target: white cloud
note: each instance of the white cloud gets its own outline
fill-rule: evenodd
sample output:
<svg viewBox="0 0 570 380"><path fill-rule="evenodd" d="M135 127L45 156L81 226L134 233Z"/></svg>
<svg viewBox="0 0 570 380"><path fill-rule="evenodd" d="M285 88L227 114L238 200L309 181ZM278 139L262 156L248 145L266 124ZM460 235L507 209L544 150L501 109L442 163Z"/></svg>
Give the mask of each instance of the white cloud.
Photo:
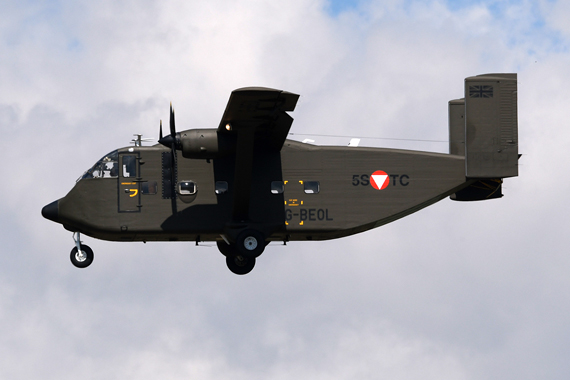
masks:
<svg viewBox="0 0 570 380"><path fill-rule="evenodd" d="M566 316L570 307L568 274L567 161L568 53L564 20L569 14L563 3L518 2L495 9L484 2L454 10L443 2L365 2L334 17L327 15L324 1L295 1L283 5L254 0L244 2L212 1L206 4L177 1L114 2L5 3L0 18L0 115L3 189L0 270L0 378L76 378L81 375L110 378L300 378L511 378L568 378L566 360L570 345ZM445 201L380 229L336 241L270 245L250 275L239 277L227 272L223 257L212 247L197 248L186 243L112 243L83 238L97 253L92 268L77 271L68 261L72 234L40 217L40 207L64 195L76 178L106 152L127 144L135 132L156 138L159 118L166 119L170 99L175 105L179 129L216 127L232 89L252 85L272 86L301 94L292 132L440 140L447 138L447 101L462 96L465 76L498 71L519 73L520 178L505 180L504 199L470 204ZM447 145L416 143L404 147L445 151ZM348 139L317 139L317 143L348 143ZM389 142L364 139L360 145L385 145Z"/></svg>

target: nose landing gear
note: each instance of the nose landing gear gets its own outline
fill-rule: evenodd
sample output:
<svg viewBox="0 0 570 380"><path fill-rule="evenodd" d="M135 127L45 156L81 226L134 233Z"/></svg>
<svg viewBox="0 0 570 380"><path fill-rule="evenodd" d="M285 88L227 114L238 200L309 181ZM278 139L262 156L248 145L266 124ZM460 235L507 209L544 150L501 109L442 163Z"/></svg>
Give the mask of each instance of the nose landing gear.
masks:
<svg viewBox="0 0 570 380"><path fill-rule="evenodd" d="M86 268L92 263L94 258L94 254L91 248L87 245L81 244L79 231L73 234L73 238L75 242L75 247L71 251L70 255L70 259L73 265L79 268ZM77 233L77 239L76 235Z"/></svg>

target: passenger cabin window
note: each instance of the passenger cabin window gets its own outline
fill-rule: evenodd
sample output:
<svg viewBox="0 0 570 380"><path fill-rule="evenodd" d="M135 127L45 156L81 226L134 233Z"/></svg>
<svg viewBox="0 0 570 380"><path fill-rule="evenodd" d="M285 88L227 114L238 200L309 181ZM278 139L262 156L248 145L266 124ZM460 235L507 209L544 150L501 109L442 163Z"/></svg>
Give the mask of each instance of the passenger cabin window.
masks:
<svg viewBox="0 0 570 380"><path fill-rule="evenodd" d="M192 181L183 181L178 184L178 190L180 195L192 195L196 194L197 190L197 188L196 184Z"/></svg>
<svg viewBox="0 0 570 380"><path fill-rule="evenodd" d="M141 190L142 194L156 194L157 192L157 182L155 181L143 181L145 182L141 182Z"/></svg>
<svg viewBox="0 0 570 380"><path fill-rule="evenodd" d="M283 181L272 181L271 184L271 193L274 194L280 194L284 192L284 185Z"/></svg>
<svg viewBox="0 0 570 380"><path fill-rule="evenodd" d="M320 189L320 185L318 181L305 181L304 184L304 192L307 194L315 194L319 193Z"/></svg>
<svg viewBox="0 0 570 380"><path fill-rule="evenodd" d="M118 161L118 151L116 150L102 157L93 167L86 171L80 179L91 178L116 178L119 172Z"/></svg>
<svg viewBox="0 0 570 380"><path fill-rule="evenodd" d="M228 183L225 181L216 181L215 186L215 193L218 195L226 193L228 190Z"/></svg>

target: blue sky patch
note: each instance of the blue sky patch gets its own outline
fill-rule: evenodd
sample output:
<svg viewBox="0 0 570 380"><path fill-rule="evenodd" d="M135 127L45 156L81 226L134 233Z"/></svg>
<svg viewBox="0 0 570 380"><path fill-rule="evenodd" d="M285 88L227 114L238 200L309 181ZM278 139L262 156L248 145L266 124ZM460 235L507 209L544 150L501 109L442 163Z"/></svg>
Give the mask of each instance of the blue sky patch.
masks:
<svg viewBox="0 0 570 380"><path fill-rule="evenodd" d="M345 11L349 10L356 9L360 2L360 0L328 0L326 8L327 12L333 16L336 16Z"/></svg>

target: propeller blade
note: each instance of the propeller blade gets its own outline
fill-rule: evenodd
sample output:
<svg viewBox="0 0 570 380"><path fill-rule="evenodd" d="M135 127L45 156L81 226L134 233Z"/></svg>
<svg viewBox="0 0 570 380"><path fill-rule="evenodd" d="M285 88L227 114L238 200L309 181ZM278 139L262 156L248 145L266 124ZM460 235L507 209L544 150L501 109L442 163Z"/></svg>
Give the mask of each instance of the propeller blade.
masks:
<svg viewBox="0 0 570 380"><path fill-rule="evenodd" d="M170 103L170 129L171 135L174 137L176 135L175 122L174 111L172 107L172 103Z"/></svg>
<svg viewBox="0 0 570 380"><path fill-rule="evenodd" d="M172 103L170 103L170 135L166 136L163 136L162 129L162 120L160 126L160 136L159 143L172 149L180 149L180 142L179 137L176 132L175 125L174 111L172 107Z"/></svg>
<svg viewBox="0 0 570 380"><path fill-rule="evenodd" d="M170 102L170 130L171 134L163 137L162 120L160 120L159 137L159 143L170 148L170 161L166 167L163 155L163 170L167 169L170 170L170 182L169 186L172 211L173 215L177 213L177 195L176 191L177 179L177 153L176 151L180 144L179 135L177 136L175 128L174 113L172 106Z"/></svg>

